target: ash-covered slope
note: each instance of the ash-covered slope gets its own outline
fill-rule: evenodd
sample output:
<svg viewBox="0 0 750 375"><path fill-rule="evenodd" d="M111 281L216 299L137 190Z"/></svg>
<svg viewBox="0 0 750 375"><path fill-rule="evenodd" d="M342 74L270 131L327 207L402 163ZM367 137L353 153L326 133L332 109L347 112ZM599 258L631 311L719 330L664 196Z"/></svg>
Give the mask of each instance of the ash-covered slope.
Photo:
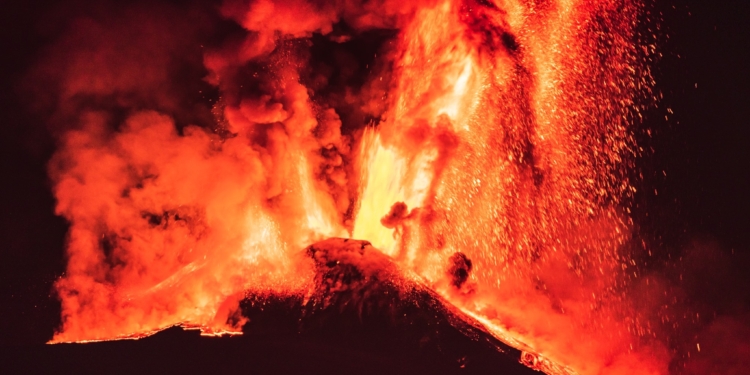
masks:
<svg viewBox="0 0 750 375"><path fill-rule="evenodd" d="M434 292L402 274L389 258L372 247L368 241L333 238L309 246L306 251L314 259L317 268L315 289L312 295L305 297L251 296L242 303L243 313L250 320L244 327L244 337L285 337L302 339L390 358L400 363L410 363L420 367L424 373L445 373L540 374L519 363L521 352L495 339L471 319L448 304Z"/></svg>
<svg viewBox="0 0 750 375"><path fill-rule="evenodd" d="M62 344L3 348L2 373L149 374L194 373L257 374L540 374L518 362L521 352L498 341L444 302L435 293L402 275L389 258L371 247L368 242L334 238L317 243L307 248L307 254L315 260L317 271L315 289L310 296L249 296L241 304L242 312L249 320L243 328L244 335L234 337L201 337L198 332L174 327L140 340L126 340L80 344Z"/></svg>

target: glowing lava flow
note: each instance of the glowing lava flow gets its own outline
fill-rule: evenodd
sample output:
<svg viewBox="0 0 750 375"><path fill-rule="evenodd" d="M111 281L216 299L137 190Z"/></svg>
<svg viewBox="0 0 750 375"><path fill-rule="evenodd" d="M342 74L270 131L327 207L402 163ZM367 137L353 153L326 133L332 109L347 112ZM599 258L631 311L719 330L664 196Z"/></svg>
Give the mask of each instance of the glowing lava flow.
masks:
<svg viewBox="0 0 750 375"><path fill-rule="evenodd" d="M63 304L63 326L52 342L100 340L141 337L176 324L214 334L238 332L243 322L236 309L245 292L307 293L313 281L313 263L300 250L322 238L346 236L370 241L401 268L506 342L545 356L528 355L526 363L551 373L664 373L658 345L642 340L630 319L625 289L629 256L624 250L631 224L626 202L633 190L627 177L636 153L631 127L638 110L634 98L647 92L650 82L633 37L640 6L629 0L488 1L446 0L399 6L388 0L380 7L262 1L224 3L221 13L249 30L246 39L209 50L204 58L210 81L223 94L213 109L221 128L216 131L189 125L178 132L171 118L151 111L135 113L115 131L107 130L108 117L97 111L82 111L79 128L67 132L50 168L58 202L57 212L71 221L68 272L56 285ZM328 35L339 20L358 30L397 27L400 31L384 57L393 64L377 125L342 135L342 121L333 109L317 103L299 75L306 63L303 41L315 34Z"/></svg>

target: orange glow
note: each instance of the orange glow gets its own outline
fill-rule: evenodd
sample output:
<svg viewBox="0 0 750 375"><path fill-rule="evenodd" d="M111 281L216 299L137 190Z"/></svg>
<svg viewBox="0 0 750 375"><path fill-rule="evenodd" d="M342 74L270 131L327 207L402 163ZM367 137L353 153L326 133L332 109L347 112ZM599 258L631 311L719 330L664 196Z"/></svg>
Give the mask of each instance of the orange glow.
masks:
<svg viewBox="0 0 750 375"><path fill-rule="evenodd" d="M243 322L236 309L246 292L307 293L313 280L312 263L301 250L329 236L367 240L395 261L403 273L426 285L502 340L527 352L526 363L551 374L665 374L667 359L659 343L647 341L632 316L625 290L629 281L627 244L632 226L627 203L634 190L627 177L637 154L631 127L639 112L634 100L652 85L633 39L640 5L630 0L483 1L457 0L426 1L409 5L384 0L384 10L293 1L295 5L265 0L247 4L228 0L221 11L250 31L247 41L205 53L208 80L226 96L214 109L221 127L233 136L224 138L202 128L186 127L179 135L171 118L152 112L135 113L118 132L106 131L102 113L85 113L80 130L69 131L51 165L59 214L71 221L68 272L56 284L63 303L63 325L52 342L138 338L174 325L201 329L204 334L238 333ZM307 61L284 43L330 32L339 19L361 30L396 26L400 31L384 58L393 64L381 121L351 135L342 134L341 120L332 108L319 108L298 74ZM232 81L250 60L265 64L258 93L247 94ZM450 268L458 253L472 263L466 280L452 281Z"/></svg>
<svg viewBox="0 0 750 375"><path fill-rule="evenodd" d="M619 266L628 260L623 250L630 224L619 203L632 192L625 175L633 156L633 142L627 118L634 109L628 106L634 80L643 79L629 74L634 52L628 37L632 31L624 15L613 14L619 2L563 1L536 8L522 4L507 4L509 12L448 1L416 13L414 22L404 29L395 95L386 120L378 127L388 151L378 148L370 168L353 237L371 240L466 313L481 321L506 342L526 347L578 373L657 373L665 371L663 359L651 354L633 353L632 345L639 340L616 316L628 313L616 290L628 279ZM474 267L466 286L457 291L445 281L449 256L460 251L470 258ZM395 202L404 202L411 212L392 231L376 225ZM419 185L425 194L406 194L399 192L414 182L393 184L404 176L424 175ZM607 35L612 53L603 64L600 27L618 27L619 34ZM435 155L419 163L418 154ZM439 137L451 140L442 144L433 141ZM395 246L387 235L397 236Z"/></svg>
<svg viewBox="0 0 750 375"><path fill-rule="evenodd" d="M405 160L395 149L383 146L380 136L372 131L367 131L362 140L365 168L368 172L363 182L364 188L353 231L352 238L367 238L375 247L391 256L397 256L399 249L397 245L397 235L394 230L381 225L381 219L389 212L391 205L397 202L404 202L410 207L417 207L422 205L432 178L430 168L430 155L426 155L427 151L423 151L409 160Z"/></svg>

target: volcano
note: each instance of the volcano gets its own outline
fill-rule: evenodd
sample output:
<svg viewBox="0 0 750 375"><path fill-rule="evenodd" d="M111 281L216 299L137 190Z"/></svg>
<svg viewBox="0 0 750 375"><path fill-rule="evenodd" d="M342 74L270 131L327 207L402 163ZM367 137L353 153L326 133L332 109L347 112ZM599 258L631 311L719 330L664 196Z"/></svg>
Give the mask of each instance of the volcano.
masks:
<svg viewBox="0 0 750 375"><path fill-rule="evenodd" d="M333 238L310 245L304 252L316 261L316 287L307 296L249 295L240 303L242 319L246 320L241 337L202 337L197 331L174 327L142 339L80 344L56 344L44 349L17 347L4 365L15 372L100 373L122 374L168 372L202 373L219 372L348 374L419 373L442 374L537 374L538 369L551 365L535 354L521 351L501 341L485 330L480 323L465 315L430 289L399 271L396 264L366 241Z"/></svg>
<svg viewBox="0 0 750 375"><path fill-rule="evenodd" d="M2 42L10 58L2 80L3 152L3 214L1 341L8 366L17 372L211 372L398 372L433 373L513 371L590 375L744 373L747 349L746 236L745 142L718 123L738 124L743 97L742 28L727 29L710 15L714 6L737 18L716 16L744 26L733 5L694 6L635 0L345 0L165 0L128 2L76 0L16 5L8 13ZM692 237L710 231L727 244Z"/></svg>

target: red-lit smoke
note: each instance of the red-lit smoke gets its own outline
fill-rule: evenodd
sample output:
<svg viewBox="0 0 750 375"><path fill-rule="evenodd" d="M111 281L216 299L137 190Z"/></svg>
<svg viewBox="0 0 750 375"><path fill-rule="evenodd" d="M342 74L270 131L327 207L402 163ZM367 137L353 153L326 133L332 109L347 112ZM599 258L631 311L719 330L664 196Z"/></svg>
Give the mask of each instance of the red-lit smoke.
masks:
<svg viewBox="0 0 750 375"><path fill-rule="evenodd" d="M246 292L305 293L313 281L312 262L302 250L315 241L335 236L368 240L411 275L484 324L497 336L582 374L665 373L669 359L662 344L651 338L630 303L631 282L638 277L628 246L632 223L628 214L628 200L634 190L628 176L637 154L632 128L652 85L644 60L654 47L637 45L636 28L641 6L632 0L483 1L226 1L219 7L133 6L74 19L34 72L41 82L54 82L50 91L37 94L52 103L52 121L61 143L49 166L59 213L70 222L67 272L56 284L63 306L63 324L53 342L139 337L175 324L199 327L207 333L238 332L243 322L236 305ZM345 53L334 56L335 66L316 65L313 41L345 45L378 30L392 30L364 69ZM184 90L205 90L215 93L209 107L191 100ZM198 72L204 80L192 86L180 83ZM203 33L222 37L196 46ZM467 273L456 283L456 270Z"/></svg>

